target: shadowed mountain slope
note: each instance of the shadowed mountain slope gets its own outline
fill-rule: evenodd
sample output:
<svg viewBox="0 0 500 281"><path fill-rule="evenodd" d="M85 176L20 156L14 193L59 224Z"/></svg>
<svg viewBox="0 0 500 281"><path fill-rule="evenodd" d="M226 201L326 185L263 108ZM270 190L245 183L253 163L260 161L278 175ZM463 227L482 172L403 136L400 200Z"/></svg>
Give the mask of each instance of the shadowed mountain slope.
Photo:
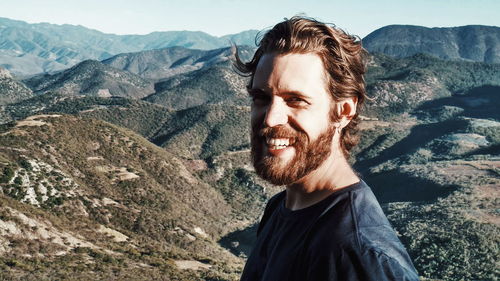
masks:
<svg viewBox="0 0 500 281"><path fill-rule="evenodd" d="M147 79L158 80L168 78L175 75L189 72L230 60L232 55L231 48L225 48L210 50L203 50L189 49L182 47L172 47L168 48L138 52L120 54L105 60L102 62L113 67L131 72ZM250 59L250 56L253 55L254 49L246 46L238 48L244 59Z"/></svg>
<svg viewBox="0 0 500 281"><path fill-rule="evenodd" d="M413 110L424 102L467 92L475 88L487 85L500 86L500 64L488 64L476 62L452 61L441 60L428 55L418 54L408 58L396 59L378 54L370 57L366 78L368 97L367 110L362 114L383 119L394 117L398 118L400 114Z"/></svg>
<svg viewBox="0 0 500 281"><path fill-rule="evenodd" d="M211 276L231 281L230 273L241 265L240 260L223 250L214 241L233 227L229 215L232 208L218 191L200 180L181 159L153 145L130 131L122 129L101 121L79 119L71 116L39 115L17 122L14 126L3 130L0 136L1 205L0 228L0 238L1 264L22 263L27 267L37 266L38 270L29 276L2 267L4 277L23 276L29 280L36 280L44 276L51 276L56 270L61 277L80 278L91 277L101 279L115 271L114 276L136 273L146 274L140 278L150 279L163 274L172 278L176 276L181 280L197 280ZM184 259L211 269L200 271L181 271L181 263ZM101 269L92 273L88 268L97 265ZM26 206L16 203L13 199L24 202ZM44 247L41 252L36 253L37 247ZM31 251L28 258L22 254ZM3 225L9 225L7 233Z"/></svg>
<svg viewBox="0 0 500 281"><path fill-rule="evenodd" d="M185 74L178 75L164 81L155 84L156 93L145 98L144 100L162 105L172 109L184 109L205 104L249 105L249 98L246 89L248 79L237 74L231 67L230 62L224 62L218 64Z"/></svg>
<svg viewBox="0 0 500 281"><path fill-rule="evenodd" d="M33 77L23 81L36 93L52 92L70 95L82 95L106 97L119 96L119 97L140 98L144 97L154 92L153 85L150 81L144 79L134 74L108 66L97 61L88 60L78 64L71 68L52 75L46 74Z"/></svg>
<svg viewBox="0 0 500 281"><path fill-rule="evenodd" d="M175 151L176 154L187 159L206 159L230 151L235 151L244 149L249 150L249 137L247 127L249 123L250 108L246 106L220 105L212 105L204 104L204 105L177 111L166 119L161 127L150 140L154 143L171 151Z"/></svg>
<svg viewBox="0 0 500 281"><path fill-rule="evenodd" d="M425 53L443 59L476 61L490 63L500 63L500 27L473 25L448 28L429 28L420 26L402 25L389 25L374 31L362 39L363 45L370 53L382 53L396 57L406 57L414 55L418 53Z"/></svg>

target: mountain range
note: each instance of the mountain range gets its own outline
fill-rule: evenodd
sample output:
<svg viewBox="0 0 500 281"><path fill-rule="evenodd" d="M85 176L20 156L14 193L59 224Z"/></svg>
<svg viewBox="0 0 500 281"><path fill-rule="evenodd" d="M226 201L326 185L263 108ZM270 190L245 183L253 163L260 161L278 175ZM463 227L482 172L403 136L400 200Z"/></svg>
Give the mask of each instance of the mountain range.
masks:
<svg viewBox="0 0 500 281"><path fill-rule="evenodd" d="M227 47L218 49L208 50L190 49L182 47L170 47L165 48L139 52L119 54L108 59L102 61L104 64L133 73L145 78L155 81L163 80L172 76L189 72L223 62L230 62L232 54L232 48ZM243 46L238 49L242 59L249 60L256 49L247 46Z"/></svg>
<svg viewBox="0 0 500 281"><path fill-rule="evenodd" d="M210 51L189 51L174 46L173 50L163 49L121 55L121 61L134 62L133 73L127 71L131 64L111 64L124 69L118 69L97 61L85 61L59 73L39 75L22 81L37 95L47 92L108 97L128 97L158 104L174 110L185 109L205 104L249 105L245 87L248 80L235 72L229 58L231 50L227 48ZM443 61L428 55L419 54L407 58L397 59L378 54L369 57L369 71L366 76L367 90L372 98L365 114L379 118L388 118L410 110L427 100L459 94L482 85L498 85L499 81L499 64L484 64L462 61ZM159 69L154 65L160 65L157 59L160 55L166 63L162 69L157 71L153 80L147 72L138 69L147 69L151 63L151 69ZM248 55L253 49L241 48ZM416 96L407 94L411 92L417 92ZM204 53L201 60L199 52ZM23 97L18 97L15 101L19 101Z"/></svg>
<svg viewBox="0 0 500 281"><path fill-rule="evenodd" d="M86 60L76 65L69 69L53 74L45 74L33 77L23 81L36 93L43 93L48 91L65 94L73 94L99 96L105 97L118 96L137 98L141 98L152 94L154 91L153 83L132 73L120 70L106 65L98 61Z"/></svg>
<svg viewBox="0 0 500 281"><path fill-rule="evenodd" d="M145 35L123 35L107 34L80 26L47 24L49 23L29 24L22 21L0 18L0 66L5 68L15 75L23 76L46 72L53 72L65 69L81 61L90 59L97 60L103 60L121 53L132 52L178 46L195 49L214 49L229 46L232 42L239 45L254 45L254 38L257 31L253 30L245 31L237 34L215 37L203 32L178 31L155 32Z"/></svg>
<svg viewBox="0 0 500 281"><path fill-rule="evenodd" d="M93 280L98 279L161 280L237 280L255 237L256 223L268 198L281 189L258 178L250 165L249 102L245 89L248 78L238 76L232 68L229 48L195 50L181 46L120 54L102 61L86 60L59 72L42 74L21 80L4 69L0 71L0 268L0 280ZM369 57L366 79L369 99L365 110L361 112L361 139L350 160L354 168L371 187L410 254L423 280L496 280L500 224L498 218L500 143L500 64L440 58L425 53L400 58L374 52ZM241 47L244 59L250 58L254 48Z"/></svg>
<svg viewBox="0 0 500 281"><path fill-rule="evenodd" d="M110 59L115 55L177 46L191 49L210 50L228 47L231 43L255 47L255 37L259 31L249 30L235 34L217 37L202 32L184 31L155 32L145 35L123 35L107 34L80 26L47 24L49 23L30 24L22 21L0 18L0 66L10 71L13 75L25 78L34 74L51 73L66 69L84 60L107 60L103 63L127 69L137 74L141 72L146 77L157 79L152 73L163 73L158 66L165 57L156 52L159 62L150 69L136 69L136 63L142 58L123 55ZM444 59L454 59L492 63L500 63L500 27L475 25L446 28L431 28L407 25L389 25L373 31L362 40L365 48L372 53L381 53L396 57L407 57L419 53L424 53ZM180 55L186 50L168 49ZM147 51L140 56L148 56ZM167 56L173 57L174 53Z"/></svg>
<svg viewBox="0 0 500 281"><path fill-rule="evenodd" d="M399 58L411 56L420 53L430 54L439 58L446 59L476 61L490 63L500 63L500 27L492 26L471 25L465 26L446 28L429 28L420 26L402 25L389 25L376 30L365 37L362 41L365 48L372 53L376 52Z"/></svg>

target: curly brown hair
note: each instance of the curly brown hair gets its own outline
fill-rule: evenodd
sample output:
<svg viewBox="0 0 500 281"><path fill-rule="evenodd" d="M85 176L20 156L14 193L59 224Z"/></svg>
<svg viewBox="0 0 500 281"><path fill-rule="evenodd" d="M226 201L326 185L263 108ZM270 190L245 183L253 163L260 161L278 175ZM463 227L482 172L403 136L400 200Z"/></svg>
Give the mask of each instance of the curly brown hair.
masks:
<svg viewBox="0 0 500 281"><path fill-rule="evenodd" d="M326 72L328 90L335 101L353 97L357 98L356 113L346 127L341 131L340 146L345 156L349 158L349 152L358 143L357 126L359 122L359 113L366 98L364 75L366 67L366 52L362 47L359 37L350 35L333 25L320 22L314 19L300 16L295 16L279 23L265 33L257 44L258 48L250 61L245 63L239 58L237 47L234 55L235 59L234 65L240 74L251 77L248 87L250 88L253 82L253 77L259 61L264 54L269 53L285 54L294 53L315 53L321 58ZM336 110L332 110L332 121L337 122L340 118Z"/></svg>

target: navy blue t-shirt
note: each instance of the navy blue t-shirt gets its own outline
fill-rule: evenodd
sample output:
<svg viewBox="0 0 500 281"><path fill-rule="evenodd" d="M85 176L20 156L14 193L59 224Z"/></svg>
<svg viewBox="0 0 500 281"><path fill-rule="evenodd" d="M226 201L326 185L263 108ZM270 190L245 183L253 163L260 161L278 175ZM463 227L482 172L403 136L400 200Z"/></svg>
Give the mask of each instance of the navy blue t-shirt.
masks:
<svg viewBox="0 0 500 281"><path fill-rule="evenodd" d="M240 281L275 281L308 280L315 281L354 280L373 281L396 280L419 280L418 276L409 256L397 237L370 188L362 180L360 182L335 192L320 202L307 208L291 211L285 207L286 190L278 194L268 202L263 218L260 223L256 245L248 259Z"/></svg>

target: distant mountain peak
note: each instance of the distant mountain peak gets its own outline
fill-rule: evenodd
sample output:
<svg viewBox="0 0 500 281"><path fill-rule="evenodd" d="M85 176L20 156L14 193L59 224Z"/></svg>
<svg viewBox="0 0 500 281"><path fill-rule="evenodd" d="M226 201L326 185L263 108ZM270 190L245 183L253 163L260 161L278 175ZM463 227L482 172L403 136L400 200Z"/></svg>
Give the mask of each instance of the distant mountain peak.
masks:
<svg viewBox="0 0 500 281"><path fill-rule="evenodd" d="M143 35L124 35L108 34L81 26L71 25L60 25L44 23L32 24L21 21L12 20L5 18L0 18L0 25L6 28L0 28L0 64L11 71L15 75L31 75L46 72L52 73L72 66L86 59L104 60L118 54L178 46L194 49L209 50L230 46L230 42L240 45L254 45L254 38L258 31L249 31L218 37L199 31L158 31Z"/></svg>
<svg viewBox="0 0 500 281"><path fill-rule="evenodd" d="M395 57L407 57L419 53L426 53L442 59L461 60L476 61L490 63L500 63L500 27L493 26L471 25L455 27L436 27L432 28L420 26L408 25L389 25L376 30L362 39L364 47L370 52L377 53L383 53Z"/></svg>

